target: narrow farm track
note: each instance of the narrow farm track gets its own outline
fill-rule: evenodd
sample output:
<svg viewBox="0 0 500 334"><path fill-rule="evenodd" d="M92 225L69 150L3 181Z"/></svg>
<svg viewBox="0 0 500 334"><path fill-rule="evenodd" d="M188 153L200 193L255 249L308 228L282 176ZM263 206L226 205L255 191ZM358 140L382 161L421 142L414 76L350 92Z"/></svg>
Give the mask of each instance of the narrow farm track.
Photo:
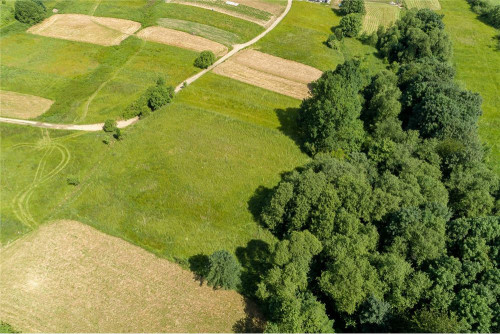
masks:
<svg viewBox="0 0 500 334"><path fill-rule="evenodd" d="M198 79L208 72L212 70L236 54L240 51L256 43L270 32L283 20L290 10L292 5L292 0L288 0L286 8L284 12L263 32L251 40L243 44L234 45L234 48L228 53L217 61L212 65L206 69L189 78L182 83L176 87L175 92L178 93L184 88Z"/></svg>
<svg viewBox="0 0 500 334"><path fill-rule="evenodd" d="M117 68L107 80L101 83L94 93L89 97L84 106L82 114L78 119L78 121L83 121L86 117L87 116L90 105L98 94L109 82L115 79L122 69L128 65L142 50L145 44L145 41L142 41L141 45L138 50L127 59L121 66Z"/></svg>
<svg viewBox="0 0 500 334"><path fill-rule="evenodd" d="M256 43L270 32L283 20L290 10L292 5L292 0L288 0L287 5L284 11L265 31L246 43L234 45L234 49L222 57L212 65L193 76L185 80L174 89L176 93L180 92L181 90L221 64L242 50ZM70 124L58 124L35 121L17 119L0 117L0 122L19 125L24 125L42 128L61 130L70 130L94 132L102 130L104 123L78 125ZM139 119L136 117L128 120L118 121L117 124L118 128L124 128L135 123Z"/></svg>

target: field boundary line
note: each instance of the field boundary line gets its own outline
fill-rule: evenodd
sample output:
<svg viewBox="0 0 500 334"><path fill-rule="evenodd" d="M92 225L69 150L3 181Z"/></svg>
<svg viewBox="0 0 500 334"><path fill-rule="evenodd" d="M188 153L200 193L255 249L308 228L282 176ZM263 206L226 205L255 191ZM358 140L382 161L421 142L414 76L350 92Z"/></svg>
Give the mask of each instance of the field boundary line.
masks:
<svg viewBox="0 0 500 334"><path fill-rule="evenodd" d="M212 65L191 77L187 79L182 83L175 88L176 93L180 92L181 90L201 77L208 72L212 70L236 54L240 51L256 43L270 32L283 20L290 10L292 5L292 0L288 0L287 5L283 13L263 32L246 43L234 45L233 49L228 53L222 57L218 60Z"/></svg>
<svg viewBox="0 0 500 334"><path fill-rule="evenodd" d="M174 89L176 94L186 87L236 54L240 51L256 43L274 29L286 16L290 10L292 5L292 0L288 0L286 8L280 16L263 32L246 43L234 45L233 49L214 63L214 64L191 77L185 80ZM11 124L22 125L51 129L62 130L70 130L94 132L102 130L104 123L88 124L79 125L71 124L57 124L38 121L25 120L2 117L0 117L0 122ZM139 118L135 117L130 119L118 121L116 126L119 128L125 128L137 122Z"/></svg>

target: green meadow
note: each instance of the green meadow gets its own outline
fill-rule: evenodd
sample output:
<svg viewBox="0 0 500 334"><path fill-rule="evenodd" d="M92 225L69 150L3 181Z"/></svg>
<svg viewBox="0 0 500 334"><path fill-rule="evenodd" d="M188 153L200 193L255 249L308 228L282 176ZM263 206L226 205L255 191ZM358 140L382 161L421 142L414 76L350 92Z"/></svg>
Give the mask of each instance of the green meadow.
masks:
<svg viewBox="0 0 500 334"><path fill-rule="evenodd" d="M118 46L108 47L34 35L26 32L28 26L15 21L4 8L12 8L13 1L2 4L2 22L0 42L2 80L0 84L0 89L44 97L55 101L51 108L36 119L56 123L96 123L111 118L115 119L120 118L126 108L160 77L164 78L167 84L175 86L198 71L193 65L197 52L141 40L133 36L129 37ZM46 1L49 14L52 8L57 8L60 13L78 13L129 19L140 22L142 27L159 24L173 28L184 27L180 30L196 33L202 30L204 36L229 45L245 42L261 32L263 28L255 24L210 10L183 5L160 2L152 3L144 0L122 1L118 7L115 1L106 0L98 1L64 1Z"/></svg>
<svg viewBox="0 0 500 334"><path fill-rule="evenodd" d="M479 20L476 14L472 12L466 1L440 0L442 9L440 12L445 15L443 20L446 25L446 30L452 39L454 50L454 62L457 72L457 78L470 90L480 93L483 99L483 115L480 119L479 126L479 132L482 139L491 149L491 164L498 174L500 171L500 80L500 55L497 38L499 31Z"/></svg>
<svg viewBox="0 0 500 334"><path fill-rule="evenodd" d="M376 49L353 38L346 38L341 50L334 50L327 47L325 43L333 28L338 26L341 17L334 12L330 6L305 2L294 2L289 13L277 27L254 46L257 50L287 59L296 61L323 70L333 69L339 64L355 56L363 58L371 69L375 70L384 67L382 61L375 56Z"/></svg>
<svg viewBox="0 0 500 334"><path fill-rule="evenodd" d="M1 37L1 45L2 59L1 68L3 75L0 89L7 90L49 98L55 101L52 107L37 119L57 123L90 123L101 122L109 118L120 118L126 107L141 95L159 77L165 78L167 84L176 85L199 70L192 65L198 53L157 43L146 42L134 37L130 37L117 46L106 47L33 35L20 30L11 32Z"/></svg>
<svg viewBox="0 0 500 334"><path fill-rule="evenodd" d="M304 163L309 159L300 150L293 138L294 129L290 120L294 118L299 101L215 75L208 75L181 92L173 103L126 130L124 141L113 141L109 146L102 143L105 133L75 134L59 141L66 146L71 157L66 167L49 180L37 186L26 204L28 212L36 223L23 224L16 216L16 206L10 202L30 186L40 165L44 166L43 176L59 164L61 154L54 150L47 155L38 147L49 135L51 139L67 136L66 132L50 131L2 124L2 189L7 189L2 196L2 242L12 240L40 223L56 219L72 219L84 222L105 232L125 239L167 258L185 259L199 253L207 253L223 248L233 251L253 239L271 240L271 236L256 223L251 208L259 198L257 189L273 187L279 180L280 174ZM67 185L67 177L77 176L81 184L75 186ZM16 149L15 144L25 142L33 146Z"/></svg>

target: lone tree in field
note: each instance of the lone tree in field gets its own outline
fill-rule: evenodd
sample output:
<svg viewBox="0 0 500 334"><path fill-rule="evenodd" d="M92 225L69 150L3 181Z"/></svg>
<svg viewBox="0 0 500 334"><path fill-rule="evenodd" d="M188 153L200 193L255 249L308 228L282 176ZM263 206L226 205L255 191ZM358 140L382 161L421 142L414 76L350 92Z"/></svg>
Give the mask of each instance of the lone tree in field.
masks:
<svg viewBox="0 0 500 334"><path fill-rule="evenodd" d="M202 51L199 56L195 59L194 66L204 69L208 68L210 66L214 63L216 58L213 52L211 51Z"/></svg>
<svg viewBox="0 0 500 334"><path fill-rule="evenodd" d="M41 22L45 18L46 12L46 8L42 2L37 0L19 0L15 2L15 17L19 22L28 24L32 25Z"/></svg>
<svg viewBox="0 0 500 334"><path fill-rule="evenodd" d="M209 285L215 288L231 289L235 289L240 282L240 276L241 268L235 257L225 250L220 250L213 253L209 258L209 262L206 279Z"/></svg>
<svg viewBox="0 0 500 334"><path fill-rule="evenodd" d="M340 11L341 15L345 15L353 13L365 14L366 13L364 0L345 0L341 2Z"/></svg>

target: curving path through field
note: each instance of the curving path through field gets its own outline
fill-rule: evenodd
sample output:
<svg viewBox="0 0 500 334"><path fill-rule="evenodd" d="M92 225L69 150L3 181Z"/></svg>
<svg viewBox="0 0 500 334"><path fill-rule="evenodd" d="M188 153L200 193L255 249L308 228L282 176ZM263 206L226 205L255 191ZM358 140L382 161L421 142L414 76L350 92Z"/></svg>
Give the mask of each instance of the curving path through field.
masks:
<svg viewBox="0 0 500 334"><path fill-rule="evenodd" d="M214 63L214 64L189 78L175 88L175 92L177 93L190 84L194 82L208 72L212 70L242 50L256 43L270 32L281 22L291 9L292 4L292 0L288 0L287 5L284 11L265 31L246 43L234 45L232 50ZM92 131L101 131L104 123L79 125L67 124L57 124L34 121L0 117L0 122L12 124L33 126L43 128L63 130ZM117 125L120 128L124 128L134 123L139 119L137 117L127 120L119 121Z"/></svg>

